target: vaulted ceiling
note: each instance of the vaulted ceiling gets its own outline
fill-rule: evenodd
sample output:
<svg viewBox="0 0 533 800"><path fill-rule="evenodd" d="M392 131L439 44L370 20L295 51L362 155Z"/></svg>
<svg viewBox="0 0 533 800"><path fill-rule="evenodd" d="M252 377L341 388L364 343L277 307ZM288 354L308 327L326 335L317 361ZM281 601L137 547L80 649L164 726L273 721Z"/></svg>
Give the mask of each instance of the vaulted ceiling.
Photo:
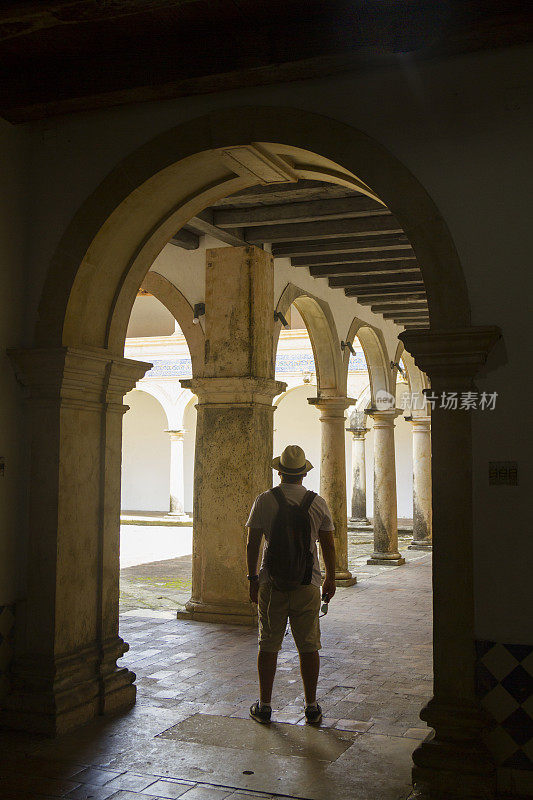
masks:
<svg viewBox="0 0 533 800"><path fill-rule="evenodd" d="M407 328L427 327L429 323L428 306L421 272L412 248L399 223L386 207L366 196L340 186L317 181L301 180L296 183L273 184L251 188L221 200L194 218L173 238L172 243L187 250L199 248L201 234L208 234L221 242L235 246L250 244L261 246L268 245L275 258L289 258L295 271L305 269L315 278L327 278L330 287L356 299L359 304L370 306L372 311Z"/></svg>

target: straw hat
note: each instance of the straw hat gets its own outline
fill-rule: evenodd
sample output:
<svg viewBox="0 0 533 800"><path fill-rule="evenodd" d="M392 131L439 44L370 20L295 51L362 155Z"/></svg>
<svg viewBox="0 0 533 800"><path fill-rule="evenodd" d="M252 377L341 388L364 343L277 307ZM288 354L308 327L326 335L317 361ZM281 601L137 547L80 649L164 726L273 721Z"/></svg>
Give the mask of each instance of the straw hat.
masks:
<svg viewBox="0 0 533 800"><path fill-rule="evenodd" d="M274 458L272 462L272 468L281 473L291 476L305 475L314 467L306 458L303 449L297 445L290 445L285 448L280 457Z"/></svg>

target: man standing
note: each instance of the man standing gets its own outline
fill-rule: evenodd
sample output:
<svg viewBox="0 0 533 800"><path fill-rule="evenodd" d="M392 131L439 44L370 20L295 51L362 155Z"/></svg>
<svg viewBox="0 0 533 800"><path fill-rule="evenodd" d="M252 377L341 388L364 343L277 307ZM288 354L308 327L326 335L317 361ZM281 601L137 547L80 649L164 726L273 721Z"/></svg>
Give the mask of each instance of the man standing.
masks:
<svg viewBox="0 0 533 800"><path fill-rule="evenodd" d="M250 714L257 722L268 723L271 717L271 697L277 662L277 655L281 647L288 619L299 654L302 679L304 688L306 722L318 724L322 717L322 711L315 697L319 672L320 627L319 618L321 599L320 586L324 602L328 602L335 595L335 550L333 534L334 527L330 511L323 498L305 489L303 479L312 468L301 447L291 445L286 447L281 456L273 459L272 466L277 470L281 480L280 486L259 495L254 502L248 521L247 562L251 601L258 604L259 624L259 641L258 664L260 699L250 707ZM274 531L279 545L279 517L289 508L293 514L295 506L300 508L297 513L307 526L308 536L307 541L311 555L308 573L296 587L287 589L269 572L274 570L272 558L274 545L269 560L268 551ZM320 541L325 568L325 579L322 583L316 540ZM266 539L259 575L257 569L262 536ZM288 540L287 563L294 557L294 553L288 554L292 544Z"/></svg>

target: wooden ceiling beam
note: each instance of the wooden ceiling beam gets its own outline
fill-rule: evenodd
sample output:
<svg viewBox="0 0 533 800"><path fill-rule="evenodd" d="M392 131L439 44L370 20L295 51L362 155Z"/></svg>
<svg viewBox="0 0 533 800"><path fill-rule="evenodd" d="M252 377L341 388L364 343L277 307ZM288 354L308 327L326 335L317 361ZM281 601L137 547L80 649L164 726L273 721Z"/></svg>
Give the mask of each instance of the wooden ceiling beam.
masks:
<svg viewBox="0 0 533 800"><path fill-rule="evenodd" d="M326 254L303 257L294 257L290 260L293 267L319 267L333 265L339 265L363 263L388 262L397 262L416 264L416 259L412 251L376 251L372 252L356 253Z"/></svg>
<svg viewBox="0 0 533 800"><path fill-rule="evenodd" d="M388 260L390 261L366 262L353 263L334 265L316 266L312 266L308 269L311 276L317 278L321 277L344 276L367 274L384 274L392 272L420 273L419 267L414 260Z"/></svg>
<svg viewBox="0 0 533 800"><path fill-rule="evenodd" d="M416 311L400 313L398 312L374 312L382 315L385 319L404 320L404 321L411 320L416 320L429 318L429 313L426 309L425 311L416 312Z"/></svg>
<svg viewBox="0 0 533 800"><path fill-rule="evenodd" d="M394 234L390 235L334 239L328 239L321 241L305 241L274 243L272 247L272 253L276 258L308 256L343 253L371 253L382 250L396 254L412 253L411 246L405 234Z"/></svg>
<svg viewBox="0 0 533 800"><path fill-rule="evenodd" d="M218 227L214 224L213 217L213 213L209 208L192 218L187 224L194 232L208 235L226 244L233 246L245 246L249 243L236 233L229 232Z"/></svg>
<svg viewBox="0 0 533 800"><path fill-rule="evenodd" d="M236 193L220 199L212 205L216 209L247 208L258 205L275 205L296 202L302 202L352 196L357 193L352 189L334 184L329 184L319 181L301 179L296 183L292 182L252 186Z"/></svg>
<svg viewBox="0 0 533 800"><path fill-rule="evenodd" d="M428 313L427 301L424 301L400 303L396 305L386 304L375 304L371 306L372 312L388 316L392 316L396 317L412 313L418 315L423 315Z"/></svg>
<svg viewBox="0 0 533 800"><path fill-rule="evenodd" d="M400 293L396 295L392 294L386 294L375 292L373 294L368 296L362 295L357 295L357 300L360 305L367 305L371 306L378 305L387 305L392 308L406 302L423 303L427 302L424 292L408 294L410 293Z"/></svg>
<svg viewBox="0 0 533 800"><path fill-rule="evenodd" d="M275 225L264 225L247 228L244 234L246 241L251 244L270 243L286 241L309 240L323 239L359 235L366 236L374 234L393 234L402 232L401 226L391 214L379 216L361 217L353 219L344 219L306 223L294 223Z"/></svg>
<svg viewBox="0 0 533 800"><path fill-rule="evenodd" d="M359 288L359 292L358 296L365 299L370 298L378 294L385 297L393 297L400 293L417 295L418 296L425 296L425 288L423 283L420 281L416 283L396 284L392 286L383 286L377 290L371 287L364 286Z"/></svg>
<svg viewBox="0 0 533 800"><path fill-rule="evenodd" d="M420 282L420 272L415 268L402 271L393 270L385 271L385 270L354 273L345 276L331 277L328 280L330 288L343 288L361 285L361 283L366 279L379 285L379 281L387 282L389 279L393 282L397 282L412 278Z"/></svg>
<svg viewBox="0 0 533 800"><path fill-rule="evenodd" d="M195 250L199 248L200 236L185 228L181 228L170 240L169 243L187 250Z"/></svg>
<svg viewBox="0 0 533 800"><path fill-rule="evenodd" d="M344 288L346 297L356 297L362 288L371 288L380 291L385 287L392 287L399 286L403 289L409 284L409 280L403 275L375 275L371 276L364 276L353 278L353 284ZM420 278L416 276L412 281L413 284L419 284Z"/></svg>
<svg viewBox="0 0 533 800"><path fill-rule="evenodd" d="M214 223L219 227L228 229L235 228L242 228L260 225L273 225L293 223L305 223L326 220L335 220L364 217L374 215L390 215L389 210L381 204L364 195L355 195L350 197L310 201L306 202L289 202L278 205L262 205L250 207L214 210Z"/></svg>

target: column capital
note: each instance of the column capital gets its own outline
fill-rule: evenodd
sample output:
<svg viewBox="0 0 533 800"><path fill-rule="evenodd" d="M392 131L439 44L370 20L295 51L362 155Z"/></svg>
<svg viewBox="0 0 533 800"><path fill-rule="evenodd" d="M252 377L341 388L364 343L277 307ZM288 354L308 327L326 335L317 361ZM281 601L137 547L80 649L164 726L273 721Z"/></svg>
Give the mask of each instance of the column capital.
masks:
<svg viewBox="0 0 533 800"><path fill-rule="evenodd" d="M389 427L393 428L395 419L403 414L404 410L399 408L387 409L379 409L370 407L370 408L365 409L365 413L373 418L374 422L374 428L381 427Z"/></svg>
<svg viewBox="0 0 533 800"><path fill-rule="evenodd" d="M330 397L324 396L318 396L316 397L308 398L308 403L318 408L321 412L325 412L333 416L340 416L344 417L344 413L347 408L356 404L356 399L344 396L334 396Z"/></svg>
<svg viewBox="0 0 533 800"><path fill-rule="evenodd" d="M242 377L199 377L180 381L181 386L189 389L198 396L199 404L246 404L253 403L271 405L274 397L286 390L286 383L266 378L246 376Z"/></svg>
<svg viewBox="0 0 533 800"><path fill-rule="evenodd" d="M424 432L431 432L431 417L413 417L409 420L413 427L413 432L417 431Z"/></svg>
<svg viewBox="0 0 533 800"><path fill-rule="evenodd" d="M370 431L370 428L357 428L347 427L345 431L352 433L354 439L365 439L366 434Z"/></svg>
<svg viewBox="0 0 533 800"><path fill-rule="evenodd" d="M474 326L467 328L444 330L407 330L400 333L398 337L403 343L406 349L413 357L417 366L430 377L433 388L444 387L451 384L466 388L471 385L473 379L485 362L490 351L501 335L501 330L495 326Z"/></svg>
<svg viewBox="0 0 533 800"><path fill-rule="evenodd" d="M149 363L115 356L105 349L60 347L47 349L12 349L8 351L18 381L26 390L29 398L36 400L72 402L87 407L92 407L106 403L122 403L123 396L130 391L151 367Z"/></svg>
<svg viewBox="0 0 533 800"><path fill-rule="evenodd" d="M185 430L179 430L168 429L164 430L169 434L171 440L176 441L183 441L185 434Z"/></svg>

